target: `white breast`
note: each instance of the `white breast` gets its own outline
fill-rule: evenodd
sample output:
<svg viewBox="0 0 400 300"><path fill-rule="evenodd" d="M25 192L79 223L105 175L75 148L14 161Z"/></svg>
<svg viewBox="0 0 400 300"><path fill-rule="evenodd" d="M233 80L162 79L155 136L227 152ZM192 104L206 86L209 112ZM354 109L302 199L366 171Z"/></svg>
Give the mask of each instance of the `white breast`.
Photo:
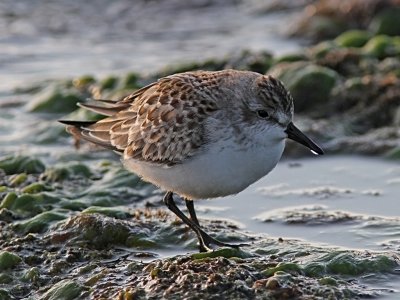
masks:
<svg viewBox="0 0 400 300"><path fill-rule="evenodd" d="M243 145L239 145L234 139L228 139L217 141L202 149L195 155L182 163L169 167L164 167L146 162L131 159L123 161L126 168L142 177L143 179L152 183L167 191L172 191L184 197L195 200L196 199L211 198L235 194L243 190L251 184L267 174L275 167L281 156L284 148L284 138L271 139L266 135L262 136L263 142L259 144L259 139L256 139L253 145L248 145L244 149Z"/></svg>

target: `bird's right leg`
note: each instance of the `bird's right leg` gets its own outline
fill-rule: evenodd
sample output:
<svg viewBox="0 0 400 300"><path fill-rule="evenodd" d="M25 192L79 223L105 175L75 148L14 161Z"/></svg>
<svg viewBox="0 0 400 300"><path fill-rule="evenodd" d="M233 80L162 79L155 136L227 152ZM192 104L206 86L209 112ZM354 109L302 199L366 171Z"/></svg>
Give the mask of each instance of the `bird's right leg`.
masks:
<svg viewBox="0 0 400 300"><path fill-rule="evenodd" d="M194 201L192 200L185 199L185 203L187 208L190 215L191 220L199 227L201 227L200 226L194 207Z"/></svg>

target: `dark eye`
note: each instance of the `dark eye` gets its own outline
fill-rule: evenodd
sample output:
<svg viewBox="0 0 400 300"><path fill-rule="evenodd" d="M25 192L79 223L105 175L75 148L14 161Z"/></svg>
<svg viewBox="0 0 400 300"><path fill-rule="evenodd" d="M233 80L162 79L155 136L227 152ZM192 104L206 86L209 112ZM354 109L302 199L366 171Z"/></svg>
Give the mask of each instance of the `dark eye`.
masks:
<svg viewBox="0 0 400 300"><path fill-rule="evenodd" d="M259 110L258 109L257 114L260 118L268 118L269 116L268 112L264 110Z"/></svg>

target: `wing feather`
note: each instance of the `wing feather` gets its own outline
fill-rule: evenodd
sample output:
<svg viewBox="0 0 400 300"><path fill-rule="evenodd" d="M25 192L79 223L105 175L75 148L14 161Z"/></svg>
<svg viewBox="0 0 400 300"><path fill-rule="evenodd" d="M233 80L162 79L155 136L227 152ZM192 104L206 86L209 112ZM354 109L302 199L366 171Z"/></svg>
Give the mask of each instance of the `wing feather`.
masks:
<svg viewBox="0 0 400 300"><path fill-rule="evenodd" d="M87 124L69 125L80 131L81 137L93 143L124 153L124 159L134 159L152 162L173 164L178 163L193 155L204 141L203 132L203 120L218 109L216 102L209 97L209 91L202 93L198 86L208 86L210 78L199 76L195 73L183 73L163 78L141 89L119 101L103 100L93 100L79 106L108 116L103 119L94 123Z"/></svg>

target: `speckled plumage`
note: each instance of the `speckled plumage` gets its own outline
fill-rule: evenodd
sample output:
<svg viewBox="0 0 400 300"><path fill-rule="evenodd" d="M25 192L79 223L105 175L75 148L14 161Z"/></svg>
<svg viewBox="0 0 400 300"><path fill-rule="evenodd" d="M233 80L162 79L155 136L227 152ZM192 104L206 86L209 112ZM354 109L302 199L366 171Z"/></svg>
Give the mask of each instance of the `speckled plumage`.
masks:
<svg viewBox="0 0 400 300"><path fill-rule="evenodd" d="M274 115L277 122L288 123L293 113L293 99L280 82L270 76L264 76L253 72L229 70L216 72L198 71L171 75L145 87L115 103L109 101L103 102L96 101L82 106L109 116L91 125L84 127L82 131L82 136L90 141L123 153L124 159L133 159L169 165L179 163L193 156L203 144L208 142L208 134L205 130L205 123L208 118L226 118L226 123L219 123L220 126L233 126L239 134L243 123L255 126L259 120L254 111L261 108L269 110L272 117ZM238 141L246 139L244 135L238 134Z"/></svg>

